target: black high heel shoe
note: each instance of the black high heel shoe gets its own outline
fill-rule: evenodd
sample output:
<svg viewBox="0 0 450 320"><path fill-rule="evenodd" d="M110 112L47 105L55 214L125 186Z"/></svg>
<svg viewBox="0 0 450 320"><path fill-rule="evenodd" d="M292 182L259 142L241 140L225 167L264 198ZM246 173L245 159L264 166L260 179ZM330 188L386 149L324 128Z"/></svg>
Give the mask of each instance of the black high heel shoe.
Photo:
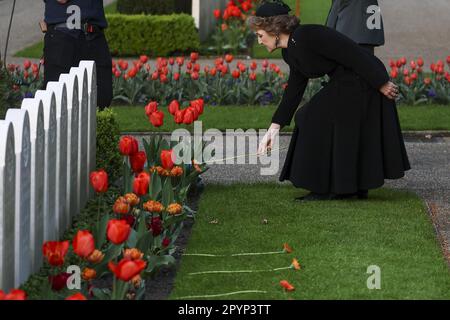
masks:
<svg viewBox="0 0 450 320"><path fill-rule="evenodd" d="M328 193L324 194L314 193L316 192L311 192L307 194L307 195L295 198L294 201L298 202L307 201L315 201L326 200L330 200L332 195Z"/></svg>

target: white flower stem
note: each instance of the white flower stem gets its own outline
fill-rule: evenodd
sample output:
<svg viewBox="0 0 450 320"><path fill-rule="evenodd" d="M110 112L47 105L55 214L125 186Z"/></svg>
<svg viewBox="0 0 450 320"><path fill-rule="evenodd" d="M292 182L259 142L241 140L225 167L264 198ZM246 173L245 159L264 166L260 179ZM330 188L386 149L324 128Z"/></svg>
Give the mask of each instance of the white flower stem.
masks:
<svg viewBox="0 0 450 320"><path fill-rule="evenodd" d="M258 270L219 270L215 271L215 270L210 271L196 272L190 273L187 275L192 275L211 274L219 274L238 273L249 273L266 272L270 272L274 271L290 269L292 267L288 266L290 267L284 267L272 269Z"/></svg>
<svg viewBox="0 0 450 320"><path fill-rule="evenodd" d="M175 298L176 299L189 299L206 298L210 298L217 297L234 295L238 294L249 293L267 293L266 291L256 290L243 290L245 291L240 291L225 293L221 294L205 295L186 296Z"/></svg>

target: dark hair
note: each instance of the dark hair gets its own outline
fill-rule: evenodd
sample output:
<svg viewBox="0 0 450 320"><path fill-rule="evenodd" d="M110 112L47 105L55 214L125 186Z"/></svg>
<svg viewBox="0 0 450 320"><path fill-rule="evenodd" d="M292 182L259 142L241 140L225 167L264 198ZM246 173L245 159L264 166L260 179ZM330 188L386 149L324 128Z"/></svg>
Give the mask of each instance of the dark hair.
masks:
<svg viewBox="0 0 450 320"><path fill-rule="evenodd" d="M247 24L250 29L254 31L261 29L272 35L279 35L280 33L289 34L294 31L300 22L298 17L294 15L276 15L274 16L266 17L250 16L247 20Z"/></svg>

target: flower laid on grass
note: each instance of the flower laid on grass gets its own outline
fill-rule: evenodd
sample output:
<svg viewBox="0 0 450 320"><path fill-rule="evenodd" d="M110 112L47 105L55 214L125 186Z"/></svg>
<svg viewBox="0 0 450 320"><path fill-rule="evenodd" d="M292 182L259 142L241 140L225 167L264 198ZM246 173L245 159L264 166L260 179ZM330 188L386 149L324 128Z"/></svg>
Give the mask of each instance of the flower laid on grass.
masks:
<svg viewBox="0 0 450 320"><path fill-rule="evenodd" d="M286 291L294 291L295 289L295 287L286 280L282 280L281 279L280 284Z"/></svg>
<svg viewBox="0 0 450 320"><path fill-rule="evenodd" d="M186 253L182 255L187 256L195 256L214 257L224 257L229 256L227 257L239 256L243 256L264 255L278 254L289 253L287 254L292 253L292 249L287 243L283 243L283 250L279 251L262 252L252 253L242 253L223 255L218 254L200 253Z"/></svg>
<svg viewBox="0 0 450 320"><path fill-rule="evenodd" d="M296 270L300 270L300 264L299 264L297 259L294 258L292 262L289 266L285 267L275 268L270 269L250 270L214 270L208 271L194 272L187 274L189 275L193 275L212 274L219 274L240 273L249 273L270 272L291 269Z"/></svg>

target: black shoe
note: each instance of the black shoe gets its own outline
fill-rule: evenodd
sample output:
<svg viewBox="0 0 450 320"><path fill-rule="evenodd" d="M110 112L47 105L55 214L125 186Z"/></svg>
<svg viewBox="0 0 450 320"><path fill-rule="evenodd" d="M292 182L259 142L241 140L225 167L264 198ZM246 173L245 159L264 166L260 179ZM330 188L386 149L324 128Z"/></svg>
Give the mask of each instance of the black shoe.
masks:
<svg viewBox="0 0 450 320"><path fill-rule="evenodd" d="M332 194L331 199L334 200L341 200L350 199L354 197L356 197L359 199L368 199L368 190L359 190L355 193L343 194Z"/></svg>
<svg viewBox="0 0 450 320"><path fill-rule="evenodd" d="M298 202L307 201L311 201L330 200L331 198L331 194L327 193L325 194L321 194L313 192L311 192L307 194L307 195L295 198L294 201L300 201Z"/></svg>

